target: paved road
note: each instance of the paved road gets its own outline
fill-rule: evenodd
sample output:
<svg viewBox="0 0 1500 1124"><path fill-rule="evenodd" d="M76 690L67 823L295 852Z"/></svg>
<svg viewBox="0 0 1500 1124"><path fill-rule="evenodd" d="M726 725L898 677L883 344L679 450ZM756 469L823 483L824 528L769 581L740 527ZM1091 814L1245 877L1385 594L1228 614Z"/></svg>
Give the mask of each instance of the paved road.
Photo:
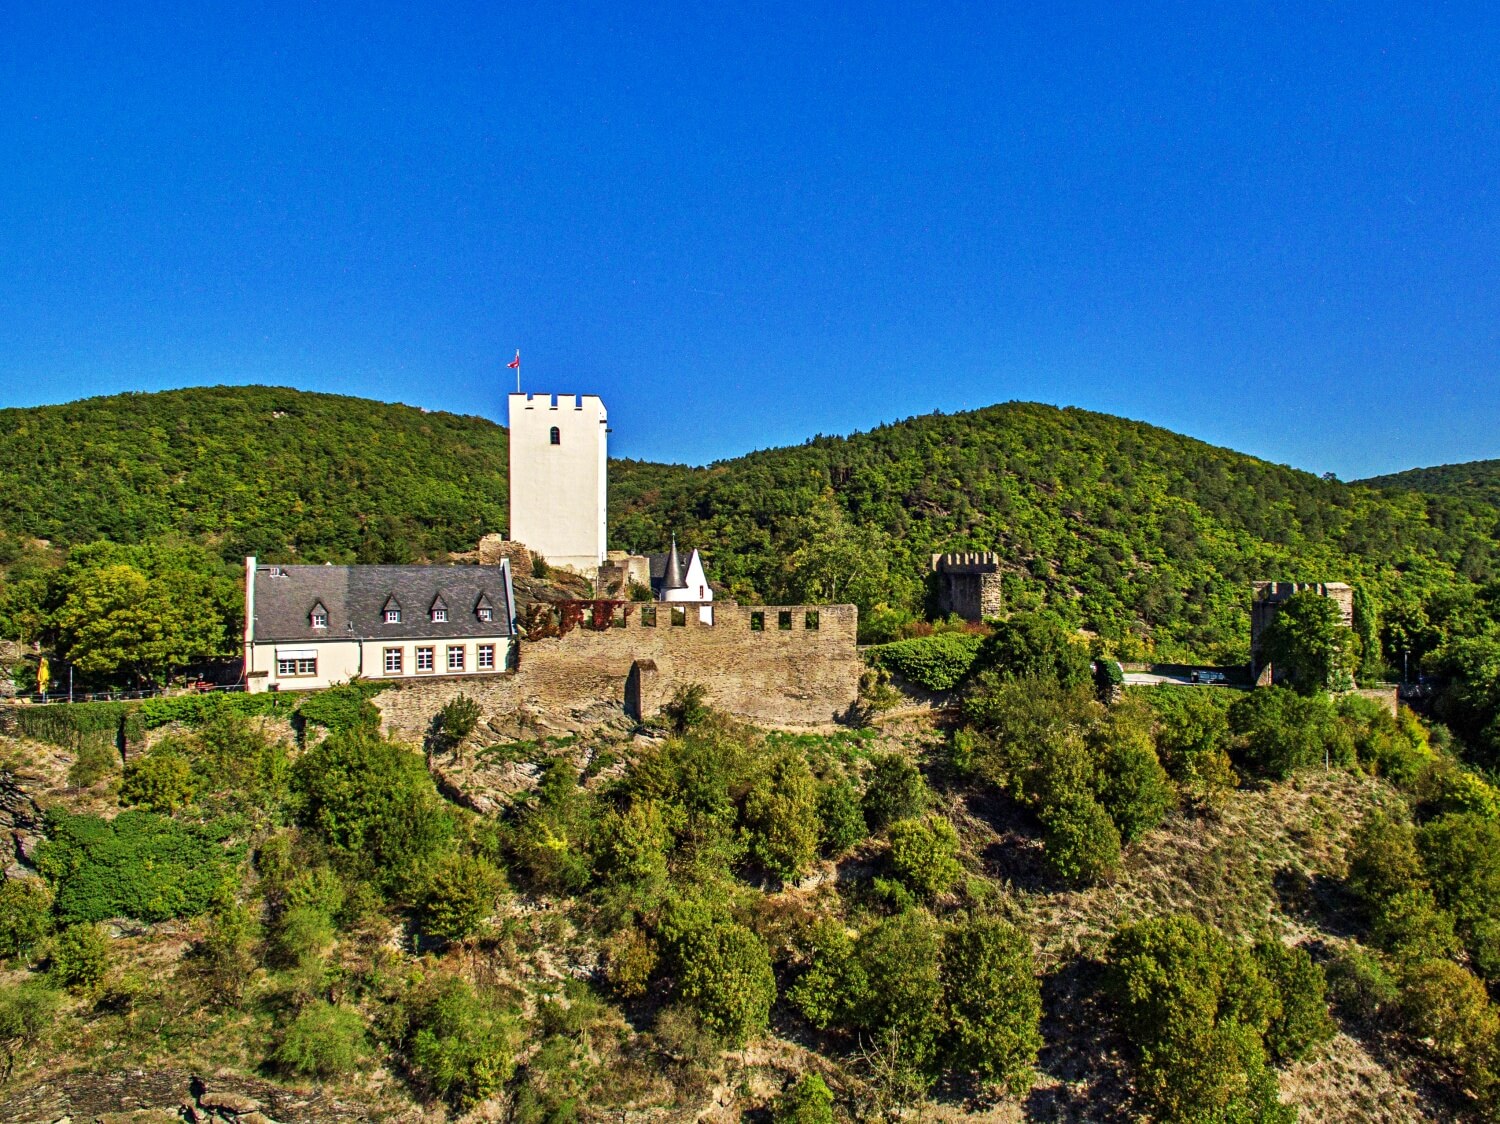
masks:
<svg viewBox="0 0 1500 1124"><path fill-rule="evenodd" d="M1188 675L1174 676L1140 672L1124 672L1123 681L1126 685L1161 685L1166 684L1193 685Z"/></svg>

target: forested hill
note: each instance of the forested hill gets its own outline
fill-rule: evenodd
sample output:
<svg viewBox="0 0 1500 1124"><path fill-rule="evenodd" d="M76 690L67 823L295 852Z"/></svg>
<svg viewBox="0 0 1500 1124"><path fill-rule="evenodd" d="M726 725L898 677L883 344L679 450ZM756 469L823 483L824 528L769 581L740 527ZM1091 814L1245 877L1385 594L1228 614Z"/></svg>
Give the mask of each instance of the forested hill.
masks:
<svg viewBox="0 0 1500 1124"><path fill-rule="evenodd" d="M1386 603L1458 580L1487 580L1497 574L1497 510L1465 499L1382 492L1327 481L1135 422L1082 411L1012 403L964 414L924 416L846 438L824 438L697 468L617 461L611 469L611 545L633 550L659 550L670 534L705 550L712 576L740 597L856 599L871 620L878 605L919 611L930 552L967 549L997 550L1010 568L1006 591L1012 608L1050 603L1077 624L1119 640L1126 655L1148 637L1162 656L1243 653L1248 581L1263 577L1356 581ZM488 420L285 389L220 387L92 399L61 406L0 411L0 477L8 482L0 529L65 546L102 538L134 543L176 533L209 545L227 560L252 551L270 560L401 561L470 548L481 533L506 527L506 436Z"/></svg>
<svg viewBox="0 0 1500 1124"><path fill-rule="evenodd" d="M1500 459L1493 459L1414 469L1367 479L1359 482L1368 486L1454 496L1500 506Z"/></svg>
<svg viewBox="0 0 1500 1124"><path fill-rule="evenodd" d="M1248 583L1254 579L1347 580L1363 585L1378 603L1413 601L1436 586L1495 577L1500 512L1478 502L1349 486L1212 446L1151 426L1079 410L1013 402L964 414L923 416L847 438L823 438L653 480L640 489L629 473L617 473L614 542L634 548L664 541L669 530L714 552L710 569L734 588L780 597L803 595L852 596L866 607L878 600L916 602L930 551L996 549L1011 567L1006 592L1011 608L1051 603L1077 623L1111 637L1152 636L1159 654L1243 655L1248 647ZM839 572L819 543L844 544L843 554L876 559L864 573Z"/></svg>
<svg viewBox="0 0 1500 1124"><path fill-rule="evenodd" d="M472 547L479 534L505 528L507 451L505 431L490 421L354 398L267 387L214 387L92 398L58 406L0 410L0 475L7 483L0 528L66 545L106 538L131 544L175 532L212 543L227 559L253 552L279 560L396 561Z"/></svg>

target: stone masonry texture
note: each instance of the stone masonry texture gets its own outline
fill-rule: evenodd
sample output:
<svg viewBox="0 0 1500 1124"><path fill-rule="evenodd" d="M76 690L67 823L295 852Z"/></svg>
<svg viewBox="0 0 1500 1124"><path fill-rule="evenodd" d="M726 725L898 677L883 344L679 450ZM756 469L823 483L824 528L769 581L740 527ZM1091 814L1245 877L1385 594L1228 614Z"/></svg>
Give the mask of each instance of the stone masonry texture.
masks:
<svg viewBox="0 0 1500 1124"><path fill-rule="evenodd" d="M641 605L631 605L625 626L596 631L581 626L562 637L521 643L516 671L502 675L446 677L395 684L374 697L389 735L420 742L441 706L462 692L477 701L486 723L518 733L581 724L625 713L628 696L648 718L683 685L703 684L709 705L744 720L770 727L794 728L831 724L856 702L862 665L856 646L857 610L853 605L742 606L720 603L712 605L713 624L702 623L697 603L685 603L677 614L667 604L655 605L655 627L645 624Z"/></svg>

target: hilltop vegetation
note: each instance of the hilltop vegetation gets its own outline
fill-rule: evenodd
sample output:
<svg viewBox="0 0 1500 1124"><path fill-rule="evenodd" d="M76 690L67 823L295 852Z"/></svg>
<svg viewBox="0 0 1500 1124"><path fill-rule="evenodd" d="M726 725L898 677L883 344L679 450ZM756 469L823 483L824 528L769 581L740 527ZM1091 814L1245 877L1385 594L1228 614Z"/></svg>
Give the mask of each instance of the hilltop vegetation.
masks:
<svg viewBox="0 0 1500 1124"><path fill-rule="evenodd" d="M1254 579L1347 580L1361 586L1376 621L1427 602L1435 592L1500 577L1499 511L1476 501L1352 487L1214 447L1146 425L1077 410L1013 403L958 415L921 417L846 438L823 438L697 468L618 461L611 468L611 538L621 549L657 551L672 535L705 551L713 580L743 600L849 600L858 603L870 639L895 639L925 608L930 553L949 550L997 550L1004 561L1007 610L1047 607L1124 657L1243 659L1248 653L1247 584ZM249 386L94 399L57 407L0 411L0 471L12 484L0 520L0 566L34 577L57 559L26 545L34 537L64 549L103 538L127 544L182 538L231 563L251 551L270 561L409 561L470 548L481 533L506 526L506 438L492 422L326 395ZM40 636L44 612L0 602L0 628L10 635ZM1398 658L1389 649L1363 654L1374 665Z"/></svg>
<svg viewBox="0 0 1500 1124"><path fill-rule="evenodd" d="M1358 482L1366 486L1449 496L1500 506L1500 460L1483 460L1456 464L1413 469L1371 478Z"/></svg>

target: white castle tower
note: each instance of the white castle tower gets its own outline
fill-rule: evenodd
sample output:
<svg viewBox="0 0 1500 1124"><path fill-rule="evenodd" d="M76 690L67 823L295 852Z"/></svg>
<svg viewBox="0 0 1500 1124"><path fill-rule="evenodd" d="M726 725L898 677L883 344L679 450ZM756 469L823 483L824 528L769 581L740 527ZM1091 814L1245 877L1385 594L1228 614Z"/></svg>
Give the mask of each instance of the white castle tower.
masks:
<svg viewBox="0 0 1500 1124"><path fill-rule="evenodd" d="M607 413L600 397L587 395L516 394L509 395L509 479L510 539L521 542L552 565L569 568L592 578L606 557L607 443Z"/></svg>

